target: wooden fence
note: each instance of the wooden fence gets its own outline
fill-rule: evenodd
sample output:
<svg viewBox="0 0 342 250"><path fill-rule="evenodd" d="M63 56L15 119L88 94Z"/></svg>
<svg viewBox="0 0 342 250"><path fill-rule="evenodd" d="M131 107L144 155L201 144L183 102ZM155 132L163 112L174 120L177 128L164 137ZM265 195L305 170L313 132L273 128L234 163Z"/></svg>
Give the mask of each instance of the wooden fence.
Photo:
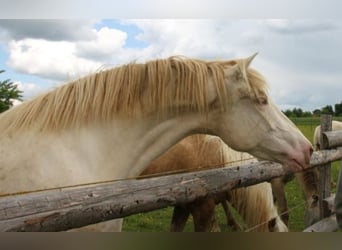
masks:
<svg viewBox="0 0 342 250"><path fill-rule="evenodd" d="M320 196L319 194L320 216L321 220L313 225L305 229L304 232L329 232L336 231L338 227L336 220L334 205L334 194L331 194L331 162L327 163L321 164L319 170L319 183ZM326 150L337 147L341 147L342 150L342 131L332 131L332 115L322 115L320 119L321 130L320 143L322 150ZM342 160L341 162L341 168L342 166ZM342 168L339 169L342 171Z"/></svg>
<svg viewBox="0 0 342 250"><path fill-rule="evenodd" d="M0 231L60 231L83 226L107 220L124 217L137 213L151 211L180 203L191 202L198 198L235 188L248 186L272 179L286 174L286 169L280 164L266 161L241 166L220 168L180 174L143 179L122 180L93 185L56 189L24 194L0 197ZM342 159L342 148L332 149L315 152L311 158L311 168L320 166L337 160ZM326 133L325 139L328 146L331 140L342 141L342 132L333 134ZM323 209L329 209L331 203L324 190L325 194L321 200ZM322 223L328 220L334 221L328 225L337 225L333 217L324 219ZM322 227L310 227L307 231L320 231ZM337 226L332 226L328 230L333 231ZM325 216L328 213L321 213ZM328 185L325 180L324 185Z"/></svg>

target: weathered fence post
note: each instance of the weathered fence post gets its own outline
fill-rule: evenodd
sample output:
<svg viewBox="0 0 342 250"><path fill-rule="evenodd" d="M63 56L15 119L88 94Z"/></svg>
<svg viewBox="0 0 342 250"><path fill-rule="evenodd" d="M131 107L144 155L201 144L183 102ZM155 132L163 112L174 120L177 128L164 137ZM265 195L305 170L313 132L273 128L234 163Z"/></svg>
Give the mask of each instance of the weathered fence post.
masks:
<svg viewBox="0 0 342 250"><path fill-rule="evenodd" d="M323 201L328 197L330 197L331 193L331 163L327 163L319 167L319 183L320 197L319 201L320 209L320 218L322 219L327 217L331 215L330 214L329 211L325 210L324 207ZM326 149L327 145L323 139L323 132L330 131L332 130L332 117L331 115L327 115L323 114L325 115L321 115L320 120L321 129L320 133L320 140L321 150L322 150Z"/></svg>

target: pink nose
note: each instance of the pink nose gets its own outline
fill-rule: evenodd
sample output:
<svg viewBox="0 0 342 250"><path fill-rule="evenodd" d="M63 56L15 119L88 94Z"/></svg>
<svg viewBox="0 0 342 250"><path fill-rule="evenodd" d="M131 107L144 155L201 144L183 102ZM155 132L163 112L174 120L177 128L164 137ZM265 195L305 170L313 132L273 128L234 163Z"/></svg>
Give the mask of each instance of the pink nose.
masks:
<svg viewBox="0 0 342 250"><path fill-rule="evenodd" d="M311 154L312 156L313 150L312 145L308 142L303 144L302 145L293 151L292 151L291 155L289 155L291 160L290 161L288 165L289 165L289 167L296 171L299 171L304 169L307 168L310 164Z"/></svg>

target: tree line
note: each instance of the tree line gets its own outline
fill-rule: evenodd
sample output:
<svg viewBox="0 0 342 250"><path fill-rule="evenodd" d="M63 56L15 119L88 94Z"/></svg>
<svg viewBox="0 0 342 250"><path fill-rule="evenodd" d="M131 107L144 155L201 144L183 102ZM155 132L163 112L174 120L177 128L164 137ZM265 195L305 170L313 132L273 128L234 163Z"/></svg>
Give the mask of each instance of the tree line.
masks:
<svg viewBox="0 0 342 250"><path fill-rule="evenodd" d="M311 112L312 111L304 111L300 108L299 108L288 109L282 112L288 117L312 117L319 116L322 114L329 114L335 116L342 116L342 101L339 103L334 104L336 105L327 105L319 109L316 109Z"/></svg>

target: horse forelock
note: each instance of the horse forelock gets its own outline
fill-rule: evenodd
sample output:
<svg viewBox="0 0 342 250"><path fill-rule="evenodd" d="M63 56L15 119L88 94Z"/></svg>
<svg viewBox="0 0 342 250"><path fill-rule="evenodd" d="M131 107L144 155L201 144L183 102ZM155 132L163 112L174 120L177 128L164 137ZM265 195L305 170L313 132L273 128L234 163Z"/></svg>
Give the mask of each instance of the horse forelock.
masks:
<svg viewBox="0 0 342 250"><path fill-rule="evenodd" d="M206 61L176 57L169 58L151 61L144 64L133 63L95 73L68 83L50 92L23 103L1 115L1 125L2 132L8 132L34 128L41 132L48 131L56 131L71 127L80 127L93 122L110 121L116 116L128 118L139 115L143 116L152 113L163 115L169 112L179 113L193 111L207 113L209 107L208 98L208 84L211 77L221 103L228 98L226 86L224 82L224 70L227 65L234 65L239 61ZM248 70L249 85L255 94L264 88L263 80L255 70Z"/></svg>

